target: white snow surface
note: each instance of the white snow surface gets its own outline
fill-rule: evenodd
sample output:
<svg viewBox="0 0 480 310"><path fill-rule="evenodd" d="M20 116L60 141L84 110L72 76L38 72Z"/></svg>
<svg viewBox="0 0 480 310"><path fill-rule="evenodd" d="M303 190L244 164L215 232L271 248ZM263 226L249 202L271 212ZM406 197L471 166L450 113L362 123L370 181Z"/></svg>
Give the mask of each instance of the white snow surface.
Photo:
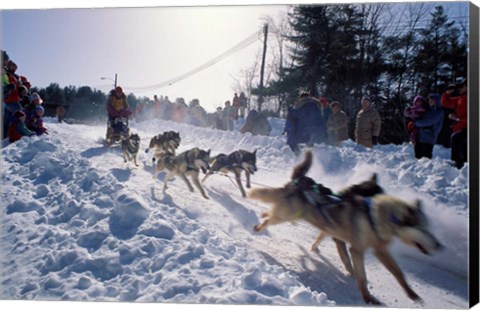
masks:
<svg viewBox="0 0 480 310"><path fill-rule="evenodd" d="M180 178L172 179L166 192L162 190L163 173L153 180L151 155L144 152L151 137L168 130L179 131L182 139L178 152L197 147L211 151L211 156L239 149L257 150L257 172L252 177L252 187L280 186L288 182L292 167L304 158L292 155L281 132L284 124L282 119L269 119L273 127L272 137L238 133L242 120L237 121L235 131L229 132L158 120L131 123L131 130L142 137L138 168L132 162L124 163L119 147L106 147L101 143L107 128L104 124L91 125L57 124L54 119L46 118L49 135L24 139L12 144L3 141L1 153L1 299L17 300L56 301L105 301L151 303L248 305L329 306L356 307L365 305L353 278L347 274L330 239L323 241L318 253L310 252L310 246L319 231L305 222L281 224L259 234L251 228L260 221L260 214L269 209L269 205L242 197L233 180L223 175L212 175L205 184L208 200L203 198L196 189L192 194ZM314 164L308 175L335 191L369 178L373 172L378 173L380 183L390 194L412 202L416 199L422 199L434 233L446 248L432 256L426 256L397 241L392 244L391 251L411 286L423 299L423 304L416 304L409 299L391 274L368 251L365 259L369 290L389 308L468 308L468 164L460 171L450 165L450 150L435 145L433 159L414 159L412 145L378 145L372 151L347 140L343 147L317 145L313 147Z"/></svg>

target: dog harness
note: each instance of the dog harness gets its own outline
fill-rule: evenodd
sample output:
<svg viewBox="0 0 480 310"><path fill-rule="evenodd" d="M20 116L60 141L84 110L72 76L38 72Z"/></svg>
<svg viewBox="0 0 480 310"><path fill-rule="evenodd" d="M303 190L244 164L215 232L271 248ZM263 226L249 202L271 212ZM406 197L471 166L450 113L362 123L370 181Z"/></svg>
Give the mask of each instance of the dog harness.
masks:
<svg viewBox="0 0 480 310"><path fill-rule="evenodd" d="M379 236L379 234L375 223L373 219L372 212L372 201L371 197L364 197L365 207L366 205L367 217L369 222L376 236L380 241L381 239Z"/></svg>
<svg viewBox="0 0 480 310"><path fill-rule="evenodd" d="M331 206L335 206L342 202L341 197L333 194L323 194L319 185L320 184L315 184L311 186L310 185L309 190L304 190L302 192L309 203L317 207L320 212L321 216L326 220L328 224L332 224L335 222L326 211L326 207ZM319 196L327 198L327 202L321 203L313 196ZM300 218L303 216L303 212L300 210L295 213L296 217ZM291 181L293 185L296 186L298 185L298 178ZM309 194L312 191L315 195Z"/></svg>
<svg viewBox="0 0 480 310"><path fill-rule="evenodd" d="M320 213L325 220L330 224L334 224L334 221L326 211L326 207L331 206L336 206L342 203L344 200L341 196L334 194L323 194L319 185L315 184L309 187L309 191L302 191L309 203L317 207ZM377 227L373 218L372 211L372 201L371 197L363 197L366 209L367 217L370 224L376 236L379 240L381 239L379 235ZM327 202L321 203L316 200L312 195L308 195L310 191L314 193L323 197L327 198ZM300 219L303 215L302 211L299 211L295 215ZM396 217L392 217L391 220L394 224L399 222ZM295 179L291 181L294 186L298 185L298 180Z"/></svg>

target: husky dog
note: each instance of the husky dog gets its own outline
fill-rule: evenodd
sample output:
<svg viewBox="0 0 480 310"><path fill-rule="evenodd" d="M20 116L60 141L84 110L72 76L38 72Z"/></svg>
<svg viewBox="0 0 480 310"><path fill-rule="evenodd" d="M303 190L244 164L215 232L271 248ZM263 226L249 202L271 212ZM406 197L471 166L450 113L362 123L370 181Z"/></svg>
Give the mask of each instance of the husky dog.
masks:
<svg viewBox="0 0 480 310"><path fill-rule="evenodd" d="M205 174L210 169L209 158L210 154L210 150L206 151L198 148L194 148L177 155L170 153L165 153L158 158L153 175L155 179L160 171L166 170L166 174L164 177L164 192L168 187L167 183L170 178L177 175L181 177L187 185L190 191L193 192L194 190L190 182L187 178L187 176L191 176L193 182L204 198L209 199L199 181L200 169Z"/></svg>
<svg viewBox="0 0 480 310"><path fill-rule="evenodd" d="M350 254L352 258L354 276L365 303L380 304L379 300L368 292L364 261L364 253L368 248L372 248L376 257L396 279L405 291L409 298L415 301L422 300L408 285L401 270L392 257L388 248L394 237L426 254L430 254L442 247L437 240L429 230L427 217L423 211L420 200L412 204L386 194L379 194L369 198L358 196L347 199L339 199L328 194L329 189L317 183L306 175L312 163L312 152L307 150L304 162L294 168L291 182L280 188L268 188L254 189L249 193L250 198L273 204L269 212L262 214L264 221L260 224L254 226L254 231L261 231L270 226L289 221L304 220L333 237L349 244ZM318 187L313 200L303 189L311 185Z"/></svg>
<svg viewBox="0 0 480 310"><path fill-rule="evenodd" d="M162 155L166 153L175 154L176 150L180 144L181 140L179 132L171 131L167 131L153 137L150 141L149 146L144 152L148 153L150 149L154 149L154 153L152 159L152 163L154 164L156 159L157 159Z"/></svg>
<svg viewBox="0 0 480 310"><path fill-rule="evenodd" d="M129 162L133 159L136 166L138 166L137 160L137 156L139 151L140 145L140 140L141 140L138 134L131 134L131 135L127 137L122 139L121 144L121 146L123 154L124 162L127 163L127 158Z"/></svg>
<svg viewBox="0 0 480 310"><path fill-rule="evenodd" d="M246 187L250 189L250 175L255 173L257 171L256 162L256 149L253 153L243 150L238 150L233 152L228 155L224 154L219 154L212 159L212 164L211 168L202 180L203 184L209 176L219 171L225 173L232 172L235 174L235 178L242 195L242 197L246 197L246 194L241 182L240 176L242 171L245 171L246 179Z"/></svg>

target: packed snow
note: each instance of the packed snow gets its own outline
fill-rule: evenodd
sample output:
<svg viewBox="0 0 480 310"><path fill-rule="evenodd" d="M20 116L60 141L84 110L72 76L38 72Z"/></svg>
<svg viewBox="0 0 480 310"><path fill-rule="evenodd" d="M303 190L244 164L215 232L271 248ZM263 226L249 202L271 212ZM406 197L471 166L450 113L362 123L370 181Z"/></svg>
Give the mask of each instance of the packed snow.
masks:
<svg viewBox="0 0 480 310"><path fill-rule="evenodd" d="M108 301L148 303L319 306L365 306L355 281L346 273L332 240L324 240L316 254L309 248L318 233L317 229L304 222L290 223L270 227L266 232L256 233L251 228L260 221L260 214L269 209L269 205L243 198L233 180L225 175L212 175L205 184L208 200L203 198L197 190L191 194L182 179L174 178L165 193L162 189L163 172L153 180L151 155L144 152L151 137L168 130L179 131L182 139L178 152L196 147L211 151L211 156L239 149L257 150L257 172L252 177L252 187L280 186L288 182L292 167L303 159L290 151L282 134L283 120L270 118L273 129L271 136L254 136L237 132L243 120L236 121L236 131L230 132L159 120L131 122L131 130L142 137L138 168L132 162L124 163L120 148L103 146L106 124L57 124L54 119L45 118L50 135L23 139L13 144L2 141L1 187L2 212L1 221L1 298L15 300L58 301ZM423 299L423 304L416 304L409 299L391 274L368 252L365 259L369 290L388 307L468 308L468 192L468 164L459 171L449 162L450 150L435 145L433 159L414 159L412 145L378 145L371 151L348 140L342 147L319 145L313 146L314 164L309 173L316 181L336 191L366 179L375 171L387 193L412 202L418 198L423 201L434 233L446 248L432 256L426 256L397 241L390 248L411 286Z"/></svg>

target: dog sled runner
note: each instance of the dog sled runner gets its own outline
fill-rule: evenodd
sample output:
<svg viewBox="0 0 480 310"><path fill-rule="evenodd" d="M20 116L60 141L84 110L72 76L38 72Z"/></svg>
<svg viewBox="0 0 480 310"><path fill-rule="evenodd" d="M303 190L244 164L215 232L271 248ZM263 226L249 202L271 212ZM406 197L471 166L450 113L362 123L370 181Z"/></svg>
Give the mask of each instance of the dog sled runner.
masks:
<svg viewBox="0 0 480 310"><path fill-rule="evenodd" d="M107 132L105 142L106 146L119 145L123 138L128 138L130 133L128 118L124 117L117 117L112 119L108 123Z"/></svg>

